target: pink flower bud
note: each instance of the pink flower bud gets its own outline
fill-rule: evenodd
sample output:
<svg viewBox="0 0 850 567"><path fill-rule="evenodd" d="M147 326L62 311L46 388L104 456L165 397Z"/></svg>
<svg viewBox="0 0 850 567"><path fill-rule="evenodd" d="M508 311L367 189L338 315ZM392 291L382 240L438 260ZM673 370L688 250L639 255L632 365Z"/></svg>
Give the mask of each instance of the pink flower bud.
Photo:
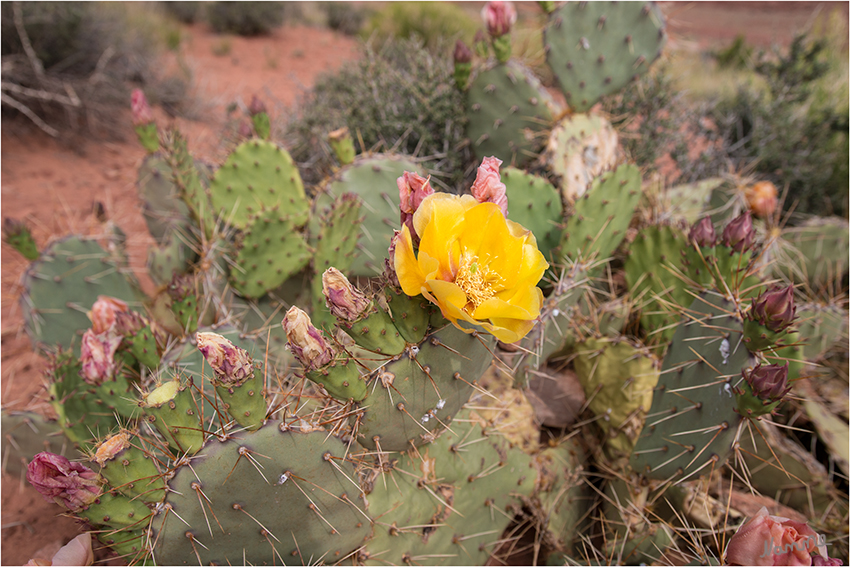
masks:
<svg viewBox="0 0 850 567"><path fill-rule="evenodd" d="M479 203L490 202L497 204L506 218L508 214L508 206L506 192L506 186L501 182L499 170L502 161L494 157L485 157L478 169L476 178L471 189L472 194Z"/></svg>
<svg viewBox="0 0 850 567"><path fill-rule="evenodd" d="M81 347L81 361L82 365L81 374L86 383L96 386L113 377L116 369L114 356L122 338L112 331L108 331L100 334L95 333L93 329L88 329L83 336Z"/></svg>
<svg viewBox="0 0 850 567"><path fill-rule="evenodd" d="M774 402L783 398L791 389L787 385L788 369L787 365L782 366L773 364L763 366L759 364L749 372L743 371L742 375L749 385L756 396L765 401Z"/></svg>
<svg viewBox="0 0 850 567"><path fill-rule="evenodd" d="M770 515L764 506L757 514L741 526L731 539L726 549L726 563L730 565L754 565L758 566L775 565L812 565L812 553L821 547L818 535L807 524L794 521L787 518Z"/></svg>
<svg viewBox="0 0 850 567"><path fill-rule="evenodd" d="M232 342L218 334L209 332L200 332L196 334L196 339L198 348L215 373L218 380L226 386L239 386L252 377L254 371L252 359L247 351L236 346Z"/></svg>
<svg viewBox="0 0 850 567"><path fill-rule="evenodd" d="M250 138L253 134L253 128L251 124L246 120L241 120L238 126L238 133L240 137L245 138Z"/></svg>
<svg viewBox="0 0 850 567"><path fill-rule="evenodd" d="M710 217L705 217L693 225L689 234L689 241L696 244L701 247L712 247L716 245L717 239L715 231Z"/></svg>
<svg viewBox="0 0 850 567"><path fill-rule="evenodd" d="M248 109L251 116L253 116L262 113L268 112L264 103L260 98L255 95L253 95L251 102Z"/></svg>
<svg viewBox="0 0 850 567"><path fill-rule="evenodd" d="M397 179L397 185L399 190L400 204L400 221L402 225L407 225L416 244L418 238L413 223L413 215L427 196L434 193L429 180L415 173L405 171L402 176Z"/></svg>
<svg viewBox="0 0 850 567"><path fill-rule="evenodd" d="M825 557L817 554L812 555L812 566L825 566L832 567L839 566L843 564L841 560L842 559Z"/></svg>
<svg viewBox="0 0 850 567"><path fill-rule="evenodd" d="M470 49L463 41L459 39L456 43L455 49L453 55L455 63L469 63L472 61L473 55L472 51Z"/></svg>
<svg viewBox="0 0 850 567"><path fill-rule="evenodd" d="M756 217L763 218L770 217L775 212L778 205L778 192L774 184L769 181L760 181L749 187L745 190L745 194L750 210Z"/></svg>
<svg viewBox="0 0 850 567"><path fill-rule="evenodd" d="M308 315L297 307L293 305L286 314L283 323L290 348L307 371L314 370L329 364L334 359L334 352L322 335L313 325Z"/></svg>
<svg viewBox="0 0 850 567"><path fill-rule="evenodd" d="M27 479L34 488L48 501L53 501L73 511L85 508L97 498L100 492L100 487L97 474L80 463L72 462L62 456L47 452L41 452L35 456L28 466L27 471Z"/></svg>
<svg viewBox="0 0 850 567"><path fill-rule="evenodd" d="M153 122L154 120L151 108L142 90L138 89L134 89L131 94L132 119L134 126L145 125Z"/></svg>
<svg viewBox="0 0 850 567"><path fill-rule="evenodd" d="M101 295L97 299L92 308L87 314L92 323L92 330L98 335L114 328L117 313L128 312L128 306L126 302L115 298Z"/></svg>
<svg viewBox="0 0 850 567"><path fill-rule="evenodd" d="M371 303L369 299L352 285L344 275L335 268L331 267L324 272L322 277L323 289L328 308L335 317L347 321L354 321L361 317L368 309Z"/></svg>
<svg viewBox="0 0 850 567"><path fill-rule="evenodd" d="M758 322L774 332L780 332L792 324L796 316L796 308L793 295L793 286L789 286L784 289L775 288L762 294L757 298L753 300L752 308L749 315L750 319Z"/></svg>
<svg viewBox="0 0 850 567"><path fill-rule="evenodd" d="M753 227L751 214L747 211L729 222L722 234L722 243L726 246L738 252L745 252L751 248L754 240L755 232Z"/></svg>
<svg viewBox="0 0 850 567"><path fill-rule="evenodd" d="M486 4L482 10L482 17L485 23L490 36L496 38L500 37L510 32L512 26L516 23L517 17L517 13L512 3L508 1L492 0Z"/></svg>

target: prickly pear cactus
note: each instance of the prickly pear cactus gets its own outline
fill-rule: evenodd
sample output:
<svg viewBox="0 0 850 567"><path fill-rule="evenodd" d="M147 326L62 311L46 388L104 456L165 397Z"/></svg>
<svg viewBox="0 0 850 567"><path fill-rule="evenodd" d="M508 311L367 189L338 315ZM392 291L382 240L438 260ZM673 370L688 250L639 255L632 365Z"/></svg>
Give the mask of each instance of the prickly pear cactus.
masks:
<svg viewBox="0 0 850 567"><path fill-rule="evenodd" d="M730 452L743 418L737 411L734 387L741 379L741 372L755 364L755 360L742 342L743 325L731 302L716 294L705 292L696 298L685 312L668 348L644 427L631 459L631 467L649 478L678 481L720 467Z"/></svg>
<svg viewBox="0 0 850 567"><path fill-rule="evenodd" d="M569 2L552 12L544 31L544 42L547 60L570 107L577 112L584 112L594 105L601 97L619 90L635 77L647 71L651 63L659 56L666 41L663 18L657 7L653 3L636 2Z"/></svg>
<svg viewBox="0 0 850 567"><path fill-rule="evenodd" d="M512 167L502 169L502 180L506 187L506 195L510 204L509 219L532 231L537 240L538 247L546 259L554 261L552 255L555 248L559 245L563 210L559 193L552 184L542 178Z"/></svg>
<svg viewBox="0 0 850 567"><path fill-rule="evenodd" d="M506 64L495 64L479 72L469 87L467 108L468 116L467 136L471 141L473 150L479 158L494 156L508 164L520 167L534 159L545 142L545 133L556 112L553 100L533 74L519 62L511 60Z"/></svg>
<svg viewBox="0 0 850 567"><path fill-rule="evenodd" d="M39 349L72 348L79 355L80 336L91 324L86 314L100 295L117 298L135 305L141 294L135 281L113 262L109 254L96 241L77 236L69 236L52 243L43 251L38 260L32 263L24 275L22 280L23 292L20 301L26 324L26 330L32 341Z"/></svg>

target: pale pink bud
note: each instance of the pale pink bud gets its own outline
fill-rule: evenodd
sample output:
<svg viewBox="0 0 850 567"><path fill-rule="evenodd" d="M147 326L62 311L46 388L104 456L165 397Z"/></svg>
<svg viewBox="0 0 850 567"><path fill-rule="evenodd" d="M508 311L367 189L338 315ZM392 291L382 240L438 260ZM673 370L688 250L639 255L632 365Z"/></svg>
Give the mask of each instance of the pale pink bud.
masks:
<svg viewBox="0 0 850 567"><path fill-rule="evenodd" d="M200 332L196 334L198 348L215 373L218 380L228 386L239 386L253 376L253 362L247 351L236 346L232 342L220 335L209 332Z"/></svg>
<svg viewBox="0 0 850 567"><path fill-rule="evenodd" d="M407 225L413 238L414 244L418 243L419 237L416 233L413 223L413 215L426 197L434 193L433 189L428 178L424 178L415 173L405 171L402 176L397 179L397 185L399 190L400 204L400 221L402 225Z"/></svg>
<svg viewBox="0 0 850 567"><path fill-rule="evenodd" d="M92 323L92 329L96 334L100 334L112 329L114 327L117 313L128 311L128 306L126 302L115 298L101 295L97 299L92 308L87 314Z"/></svg>
<svg viewBox="0 0 850 567"><path fill-rule="evenodd" d="M292 306L286 314L283 323L290 348L306 370L313 370L323 367L332 361L334 357L334 352L319 330L314 327L308 315L298 307Z"/></svg>
<svg viewBox="0 0 850 567"><path fill-rule="evenodd" d="M328 308L335 317L347 321L356 321L369 307L371 302L365 295L355 288L341 272L335 268L331 267L324 272L322 277L323 291Z"/></svg>
<svg viewBox="0 0 850 567"><path fill-rule="evenodd" d="M764 506L757 514L740 527L730 540L726 550L726 563L730 565L754 565L758 566L777 565L812 565L811 553L819 549L819 536L805 523L796 522L787 518L770 515Z"/></svg>
<svg viewBox="0 0 850 567"><path fill-rule="evenodd" d="M141 89L134 89L131 94L132 121L135 126L145 125L154 121L153 113L143 92Z"/></svg>
<svg viewBox="0 0 850 567"><path fill-rule="evenodd" d="M34 488L48 501L53 501L73 511L85 508L97 498L100 492L100 485L97 479L97 474L80 463L71 462L63 456L47 452L41 452L34 457L27 467L27 479Z"/></svg>
<svg viewBox="0 0 850 567"><path fill-rule="evenodd" d="M499 170L502 161L494 157L485 157L478 169L476 178L471 189L472 194L479 203L489 202L497 204L506 218L508 214L508 206L506 192L506 186L501 182Z"/></svg>
<svg viewBox="0 0 850 567"><path fill-rule="evenodd" d="M81 359L82 366L81 375L88 384L97 386L114 376L116 364L114 356L122 338L113 332L107 332L99 334L95 333L93 329L89 329L83 335L81 347Z"/></svg>
<svg viewBox="0 0 850 567"><path fill-rule="evenodd" d="M485 23L490 36L496 38L500 37L510 32L511 28L517 21L517 13L511 1L507 1L494 0L487 3L482 10L482 17Z"/></svg>

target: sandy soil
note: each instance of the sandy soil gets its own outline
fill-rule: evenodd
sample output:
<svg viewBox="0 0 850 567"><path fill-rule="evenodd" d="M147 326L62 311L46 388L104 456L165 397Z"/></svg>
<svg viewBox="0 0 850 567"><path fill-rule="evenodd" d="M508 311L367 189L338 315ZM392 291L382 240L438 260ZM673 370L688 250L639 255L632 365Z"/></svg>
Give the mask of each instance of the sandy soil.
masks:
<svg viewBox="0 0 850 567"><path fill-rule="evenodd" d="M137 168L146 154L133 137L113 142L92 141L73 148L52 139L36 129L16 127L2 130L2 214L27 221L41 248L53 237L71 232L93 234L101 229L92 212L95 201L104 204L109 217L129 235L128 248L131 264L148 293L154 287L144 274L146 251L151 242L143 220L135 186ZM197 121L177 119L194 155L215 163L223 158L222 132L226 122L226 107L235 100L247 104L255 93L279 108L294 103L299 92L311 85L319 73L338 68L357 57L357 41L319 28L286 27L265 38L228 38L230 53L221 57L213 53L221 48L223 39L199 24L186 28L187 37L181 56L194 73ZM763 45L775 40L785 44L813 13L813 3L751 3L747 6L722 3L668 3L661 6L669 15L672 40L697 41L701 47L730 40L743 31L750 41ZM48 413L41 376L46 362L33 352L23 330L18 283L28 263L6 244L2 245L2 294L0 304L2 319L2 406ZM4 473L2 479L2 564L22 564L42 550L44 557L80 532L71 518L57 517L58 507L45 501L29 486ZM161 126L173 120L157 108L157 118ZM173 55L167 55L161 64L177 65ZM129 110L124 119L130 133ZM845 20L848 4L842 3Z"/></svg>

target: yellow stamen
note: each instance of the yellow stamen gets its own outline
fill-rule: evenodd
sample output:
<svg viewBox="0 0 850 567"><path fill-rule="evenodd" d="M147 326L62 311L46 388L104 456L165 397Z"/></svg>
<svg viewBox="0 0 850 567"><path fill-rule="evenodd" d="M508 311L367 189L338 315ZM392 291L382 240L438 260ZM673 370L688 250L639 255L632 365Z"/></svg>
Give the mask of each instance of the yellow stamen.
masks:
<svg viewBox="0 0 850 567"><path fill-rule="evenodd" d="M477 256L469 255L463 255L454 283L465 292L468 302L472 304L472 310L467 304L467 311L473 311L486 300L495 296L496 291L492 286L502 278L498 274L490 271L486 266L479 263Z"/></svg>

